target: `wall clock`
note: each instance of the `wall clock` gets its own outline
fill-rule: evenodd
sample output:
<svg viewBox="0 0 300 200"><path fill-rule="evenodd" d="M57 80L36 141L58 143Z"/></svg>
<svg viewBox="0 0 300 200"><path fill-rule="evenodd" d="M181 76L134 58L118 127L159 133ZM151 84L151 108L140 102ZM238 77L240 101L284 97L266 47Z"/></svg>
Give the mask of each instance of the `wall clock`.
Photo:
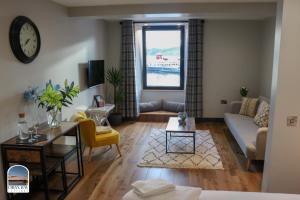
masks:
<svg viewBox="0 0 300 200"><path fill-rule="evenodd" d="M28 18L24 16L17 16L13 21L10 27L9 37L12 50L17 59L23 63L29 63L33 61L37 56L40 50L41 43L40 36L38 29L34 23Z"/></svg>

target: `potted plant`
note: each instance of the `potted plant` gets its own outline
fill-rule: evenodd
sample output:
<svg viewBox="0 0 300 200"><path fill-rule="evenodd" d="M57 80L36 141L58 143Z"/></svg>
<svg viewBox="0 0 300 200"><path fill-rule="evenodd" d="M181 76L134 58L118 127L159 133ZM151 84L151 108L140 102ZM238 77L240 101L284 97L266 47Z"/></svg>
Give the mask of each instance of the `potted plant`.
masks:
<svg viewBox="0 0 300 200"><path fill-rule="evenodd" d="M51 80L46 84L46 88L43 91L41 96L39 96L39 107L46 108L48 120L48 123L49 127L54 128L59 127L61 122L61 113L62 107L67 107L72 104L73 99L78 95L80 91L79 86L75 86L73 81L70 85L66 79L64 82L64 88L62 88L58 85L53 86Z"/></svg>
<svg viewBox="0 0 300 200"><path fill-rule="evenodd" d="M106 79L113 87L113 100L115 105L115 109L113 113L109 116L109 122L113 125L117 125L121 123L122 121L122 114L120 111L120 105L123 99L123 94L121 90L120 91L120 86L122 82L123 78L122 74L120 70L114 67L112 67L108 69L106 73Z"/></svg>
<svg viewBox="0 0 300 200"><path fill-rule="evenodd" d="M178 115L178 121L179 125L185 127L186 125L187 113L185 112L179 112Z"/></svg>
<svg viewBox="0 0 300 200"><path fill-rule="evenodd" d="M248 89L247 88L243 86L243 87L240 88L240 94L242 97L246 97L248 93Z"/></svg>

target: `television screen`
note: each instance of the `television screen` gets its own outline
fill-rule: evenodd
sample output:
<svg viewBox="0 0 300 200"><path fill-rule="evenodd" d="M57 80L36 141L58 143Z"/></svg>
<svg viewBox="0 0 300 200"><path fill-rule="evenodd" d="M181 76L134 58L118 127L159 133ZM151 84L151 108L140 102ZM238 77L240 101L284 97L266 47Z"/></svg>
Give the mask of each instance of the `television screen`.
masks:
<svg viewBox="0 0 300 200"><path fill-rule="evenodd" d="M88 87L92 87L97 85L105 83L104 82L104 60L90 60L88 64Z"/></svg>

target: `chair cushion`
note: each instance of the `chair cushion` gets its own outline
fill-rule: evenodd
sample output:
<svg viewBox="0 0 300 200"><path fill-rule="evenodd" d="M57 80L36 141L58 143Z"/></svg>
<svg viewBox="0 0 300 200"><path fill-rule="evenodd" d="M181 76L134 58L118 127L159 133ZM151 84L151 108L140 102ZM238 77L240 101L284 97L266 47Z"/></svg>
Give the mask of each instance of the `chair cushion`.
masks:
<svg viewBox="0 0 300 200"><path fill-rule="evenodd" d="M162 106L162 104L161 100L157 101L152 101L148 102L140 103L140 112L149 112L161 110Z"/></svg>
<svg viewBox="0 0 300 200"><path fill-rule="evenodd" d="M113 130L112 129L110 126L97 126L96 129L96 135L100 134L104 134L109 133Z"/></svg>
<svg viewBox="0 0 300 200"><path fill-rule="evenodd" d="M244 115L252 117L254 117L256 113L257 108L258 98L250 98L244 97L242 101L242 103L241 108L239 113L240 115Z"/></svg>
<svg viewBox="0 0 300 200"><path fill-rule="evenodd" d="M237 114L225 113L225 117L224 118L226 123L232 134L235 138L236 140L246 157L251 157L256 151L256 145L255 147L256 141L257 131L259 127L253 122L253 118L246 116Z"/></svg>
<svg viewBox="0 0 300 200"><path fill-rule="evenodd" d="M118 144L120 139L120 135L119 132L113 129L112 130L110 133L100 134L96 135L95 142L97 147L98 146L103 146L113 144Z"/></svg>
<svg viewBox="0 0 300 200"><path fill-rule="evenodd" d="M254 119L255 124L259 126L260 127L268 127L269 113L270 107L268 103L264 101L262 101L259 106L258 109L257 113Z"/></svg>
<svg viewBox="0 0 300 200"><path fill-rule="evenodd" d="M179 112L184 112L185 103L184 105L184 103L169 101L165 101L164 99L163 104L163 110L165 111L178 113Z"/></svg>

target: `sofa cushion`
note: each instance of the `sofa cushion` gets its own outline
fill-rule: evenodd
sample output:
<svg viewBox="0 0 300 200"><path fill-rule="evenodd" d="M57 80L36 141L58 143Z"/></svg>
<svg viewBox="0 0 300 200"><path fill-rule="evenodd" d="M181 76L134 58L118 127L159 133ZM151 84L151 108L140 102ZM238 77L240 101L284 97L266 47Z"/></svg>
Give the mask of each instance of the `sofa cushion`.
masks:
<svg viewBox="0 0 300 200"><path fill-rule="evenodd" d="M259 96L259 103L261 103L263 101L268 102L266 103L270 104L270 99L266 97L262 96Z"/></svg>
<svg viewBox="0 0 300 200"><path fill-rule="evenodd" d="M255 155L256 149L255 145L256 141L257 131L259 127L253 122L253 118L246 116L237 114L225 113L224 119L228 127L238 143L243 152L247 158L252 157Z"/></svg>
<svg viewBox="0 0 300 200"><path fill-rule="evenodd" d="M257 113L254 119L255 124L259 126L260 127L268 127L269 113L270 107L268 103L264 101L262 101L259 106L258 109Z"/></svg>
<svg viewBox="0 0 300 200"><path fill-rule="evenodd" d="M176 113L180 112L184 112L184 108L185 104L183 103L176 102L170 101L165 101L164 99L163 104L163 110L165 111L172 112L176 112Z"/></svg>
<svg viewBox="0 0 300 200"><path fill-rule="evenodd" d="M152 101L148 102L140 103L140 112L148 112L157 111L162 109L162 104L161 100L157 101Z"/></svg>
<svg viewBox="0 0 300 200"><path fill-rule="evenodd" d="M242 101L241 109L240 110L239 114L242 115L251 116L249 117L254 117L256 113L258 100L257 98L250 98L244 97Z"/></svg>

